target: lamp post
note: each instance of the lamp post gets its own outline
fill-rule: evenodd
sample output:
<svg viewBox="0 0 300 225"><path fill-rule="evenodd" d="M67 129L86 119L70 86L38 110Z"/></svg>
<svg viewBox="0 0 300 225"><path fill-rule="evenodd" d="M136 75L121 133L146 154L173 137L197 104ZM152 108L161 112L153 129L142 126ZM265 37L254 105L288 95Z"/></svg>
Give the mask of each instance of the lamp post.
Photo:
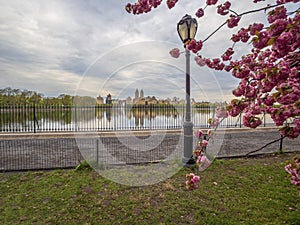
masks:
<svg viewBox="0 0 300 225"><path fill-rule="evenodd" d="M197 29L198 25L196 19L192 18L191 16L186 14L178 23L177 26L177 30L181 40L183 43L185 48L186 62L186 107L185 120L183 125L184 129L184 153L183 158L182 160L185 165L190 165L195 164L195 162L192 156L193 152L193 123L191 122L191 118L190 95L190 52L187 48L186 46L190 41L194 39Z"/></svg>

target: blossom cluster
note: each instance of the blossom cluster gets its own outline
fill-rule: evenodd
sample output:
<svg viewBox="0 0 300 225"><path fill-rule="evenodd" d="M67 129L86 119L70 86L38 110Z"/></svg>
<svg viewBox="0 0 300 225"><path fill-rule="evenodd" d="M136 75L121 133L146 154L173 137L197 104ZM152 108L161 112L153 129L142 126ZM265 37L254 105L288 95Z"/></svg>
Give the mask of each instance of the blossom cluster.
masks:
<svg viewBox="0 0 300 225"><path fill-rule="evenodd" d="M286 165L285 167L285 171L289 174L290 178L291 185L292 184L298 186L300 186L300 157L295 157L294 161L293 162ZM300 195L300 190L299 192L299 197Z"/></svg>
<svg viewBox="0 0 300 225"><path fill-rule="evenodd" d="M217 0L206 0L206 4L209 5L214 5L219 1Z"/></svg>
<svg viewBox="0 0 300 225"><path fill-rule="evenodd" d="M217 13L223 16L227 15L229 13L231 4L229 1L227 1L223 4L221 4L217 6ZM202 7L197 10L195 14L195 16L199 18L203 17L205 13L204 12L204 11L207 6L215 5L218 2L214 0L208 0L206 3L206 4L205 8L202 8ZM229 22L232 23L233 21ZM238 21L234 21L236 22L238 22ZM236 20L236 18L234 19Z"/></svg>
<svg viewBox="0 0 300 225"><path fill-rule="evenodd" d="M207 157L205 153L206 153L206 147L208 146L209 142L208 140L210 139L213 133L212 130L208 130L206 135L202 130L198 130L195 134L195 137L199 140L197 144L196 148L193 152L193 158L194 158L196 162L197 170L201 171L206 169L206 168L210 166L211 162Z"/></svg>
<svg viewBox="0 0 300 225"><path fill-rule="evenodd" d="M194 190L198 188L198 183L200 179L201 178L193 173L189 173L191 174L186 174L186 188L189 190Z"/></svg>
<svg viewBox="0 0 300 225"><path fill-rule="evenodd" d="M180 50L177 48L172 49L170 52L169 52L172 57L177 58L180 56Z"/></svg>
<svg viewBox="0 0 300 225"><path fill-rule="evenodd" d="M201 40L199 41L191 40L187 46L188 50L190 50L195 53L196 53L202 49L203 44Z"/></svg>
<svg viewBox="0 0 300 225"><path fill-rule="evenodd" d="M138 14L147 13L151 11L152 9L157 7L161 4L162 0L137 0L139 1L134 4L128 3L125 8L128 13ZM174 5L175 7L175 2Z"/></svg>
<svg viewBox="0 0 300 225"><path fill-rule="evenodd" d="M231 4L229 1L224 2L226 3L217 6L217 13L223 16L228 14L229 12L229 11Z"/></svg>
<svg viewBox="0 0 300 225"><path fill-rule="evenodd" d="M214 70L231 72L233 76L239 80L239 85L232 91L235 98L230 103L227 108L229 115L234 116L239 116L243 111L243 125L253 128L261 125L261 114L269 114L277 126L283 126L280 130L281 134L290 138L297 138L300 134L300 126L298 122L300 118L300 49L300 10L296 5L300 0L274 0L274 4L265 4L265 7L240 13L238 13L232 9L231 1L227 1L217 6L218 0L206 0L206 6L196 9L196 16L200 18L204 15L204 11L208 6L212 7L216 7L216 13L226 17L224 23L205 39L201 40L192 40L186 47L197 55L194 59L199 66L206 66ZM231 36L232 46L228 48L219 58L207 58L198 54L202 49L204 43L223 26L227 25L228 28L233 28L239 26L240 19L247 14L261 12L266 12L267 23L260 23L258 22L250 24L245 27L240 27L236 33ZM137 14L141 12L146 12L158 6L163 0L140 0L135 4L129 6L127 11ZM244 55L238 59L234 59L235 53L234 47L247 42L252 49L249 53ZM174 57L179 57L181 51L177 50L169 53ZM172 7L178 2L173 0L167 0L166 3ZM211 119L211 125L218 125L218 118ZM290 4L295 4L294 11L288 11L293 9ZM263 0L253 0L254 4Z"/></svg>
<svg viewBox="0 0 300 225"><path fill-rule="evenodd" d="M231 14L229 19L227 21L227 25L230 29L231 28L238 26L238 22L239 22L241 18L242 17Z"/></svg>
<svg viewBox="0 0 300 225"><path fill-rule="evenodd" d="M199 8L196 13L195 12L196 17L200 18L204 16L204 9L203 8Z"/></svg>
<svg viewBox="0 0 300 225"><path fill-rule="evenodd" d="M300 12L296 13L295 18L288 18L286 9L282 5L269 12L268 16L268 20L271 24L266 28L261 24L255 23L251 25L246 29L242 27L232 38L232 42L247 42L252 37L253 48L251 54L243 56L240 60L230 61L232 75L241 80L238 86L232 93L241 99L233 99L227 108L230 115L236 116L244 111L243 121L243 125L253 128L259 126L262 122L258 115L266 113L270 114L274 122L277 126L281 126L289 122L289 124L280 129L281 134L290 138L295 138L299 136L300 132L300 127L298 123L293 121L298 121L300 114L300 103L299 99L300 89L299 63L300 55L299 49L300 43L299 37L300 25Z"/></svg>
<svg viewBox="0 0 300 225"><path fill-rule="evenodd" d="M209 129L205 135L201 129L196 132L195 131L195 136L198 140L197 146L193 152L193 157L196 163L196 168L197 172L202 171L209 167L211 165L211 161L207 155L206 149L209 144L209 141L212 140L215 134L215 131L219 125L221 121L219 119L223 120L224 119L228 117L228 113L224 107L217 107L214 119L209 119L208 124L209 122L210 127L215 128L213 129ZM186 185L188 190L192 190L196 189L199 185L192 185L195 184L191 181L191 177L188 173L186 176L187 180L186 181ZM210 121L214 121L213 123Z"/></svg>
<svg viewBox="0 0 300 225"><path fill-rule="evenodd" d="M217 107L216 109L215 116L214 118L210 118L208 119L208 123L210 127L216 127L214 128L218 127L222 120L226 119L228 116L229 115L225 107Z"/></svg>
<svg viewBox="0 0 300 225"><path fill-rule="evenodd" d="M197 169L198 171L202 171L209 167L211 165L211 161L209 159L205 154L203 150L194 150L193 155L196 160ZM206 144L207 146L208 142L204 140L200 143L199 144L203 146L204 145ZM203 148L205 148L204 146Z"/></svg>

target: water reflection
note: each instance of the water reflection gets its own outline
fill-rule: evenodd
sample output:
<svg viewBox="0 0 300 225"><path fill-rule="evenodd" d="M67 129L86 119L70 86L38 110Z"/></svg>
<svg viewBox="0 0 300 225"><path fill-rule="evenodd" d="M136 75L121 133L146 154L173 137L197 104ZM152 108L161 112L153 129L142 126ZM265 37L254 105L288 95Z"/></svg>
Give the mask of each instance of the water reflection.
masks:
<svg viewBox="0 0 300 225"><path fill-rule="evenodd" d="M59 106L0 106L0 131L10 132L17 131L30 131L34 130L41 131L56 131L99 130L112 130L135 129L160 129L181 128L184 120L184 114L185 110L184 106L146 107L122 107L118 106L100 107L91 106L87 107L75 106L77 107ZM206 126L209 118L214 116L215 108L196 108L192 107L191 112L194 127L199 127ZM225 126L233 126L236 122L236 118L228 118ZM266 123L271 123L271 119L266 116Z"/></svg>

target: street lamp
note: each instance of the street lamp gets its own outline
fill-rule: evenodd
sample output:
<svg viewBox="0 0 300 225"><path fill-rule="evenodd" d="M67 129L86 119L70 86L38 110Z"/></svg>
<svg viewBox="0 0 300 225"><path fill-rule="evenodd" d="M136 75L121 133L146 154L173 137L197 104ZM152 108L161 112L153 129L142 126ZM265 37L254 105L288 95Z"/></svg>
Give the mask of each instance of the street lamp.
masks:
<svg viewBox="0 0 300 225"><path fill-rule="evenodd" d="M190 52L186 47L186 46L190 41L194 39L197 29L198 25L196 19L192 18L191 16L186 14L178 23L177 26L177 30L181 40L183 43L185 48L186 58L186 111L185 120L183 125L184 129L184 153L182 161L186 165L196 164L192 156L193 152L193 123L191 122L190 91Z"/></svg>

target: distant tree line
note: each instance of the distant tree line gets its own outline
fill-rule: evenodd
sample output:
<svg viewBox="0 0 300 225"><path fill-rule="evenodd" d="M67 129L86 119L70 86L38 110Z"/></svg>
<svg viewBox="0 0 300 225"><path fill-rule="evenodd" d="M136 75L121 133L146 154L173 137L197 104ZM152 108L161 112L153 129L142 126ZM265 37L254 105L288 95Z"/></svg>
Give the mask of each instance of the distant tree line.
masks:
<svg viewBox="0 0 300 225"><path fill-rule="evenodd" d="M25 89L16 89L9 87L0 89L0 105L42 105L48 105L71 106L75 105L80 106L96 106L106 108L112 106L112 103L107 104L102 101L102 103L98 103L96 98L88 96L73 96L66 94L61 94L56 97L45 97L44 94L29 90ZM224 104L225 103L198 102L193 104L196 108L207 108ZM145 105L133 104L128 104L128 107L141 108L145 107ZM151 107L164 107L170 103L164 103L162 104L151 105Z"/></svg>
<svg viewBox="0 0 300 225"><path fill-rule="evenodd" d="M73 96L66 94L60 94L59 96L55 97L45 97L44 94L29 90L25 89L24 90L20 89L14 89L10 87L8 87L0 89L0 105L30 105L34 104L39 105L52 105L71 106L75 103L77 105L95 105L96 103L96 99L89 96Z"/></svg>

